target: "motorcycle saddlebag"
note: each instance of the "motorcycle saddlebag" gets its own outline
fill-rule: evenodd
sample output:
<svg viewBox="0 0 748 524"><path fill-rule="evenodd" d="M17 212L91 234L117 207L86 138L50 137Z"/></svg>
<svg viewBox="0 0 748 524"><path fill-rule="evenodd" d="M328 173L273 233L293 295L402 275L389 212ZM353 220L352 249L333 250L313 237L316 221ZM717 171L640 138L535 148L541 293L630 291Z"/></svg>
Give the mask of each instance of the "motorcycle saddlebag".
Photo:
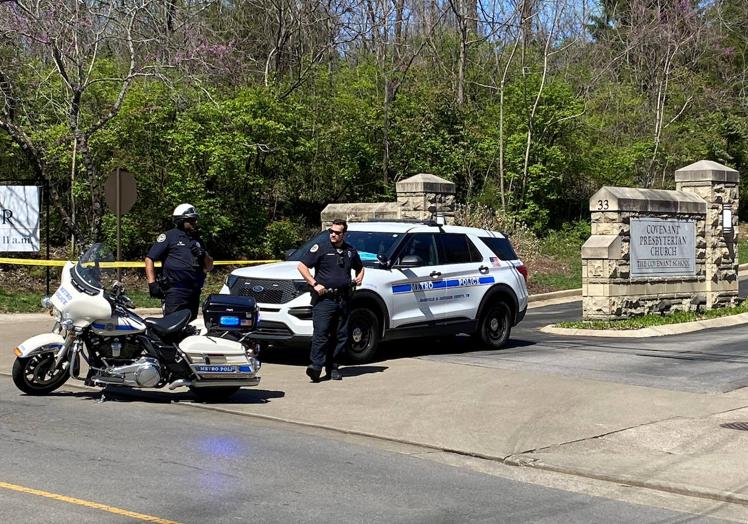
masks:
<svg viewBox="0 0 748 524"><path fill-rule="evenodd" d="M203 319L208 332L222 332L226 331L239 332L254 330L259 319L259 309L254 298L242 296L221 294L211 294L204 301L202 307Z"/></svg>

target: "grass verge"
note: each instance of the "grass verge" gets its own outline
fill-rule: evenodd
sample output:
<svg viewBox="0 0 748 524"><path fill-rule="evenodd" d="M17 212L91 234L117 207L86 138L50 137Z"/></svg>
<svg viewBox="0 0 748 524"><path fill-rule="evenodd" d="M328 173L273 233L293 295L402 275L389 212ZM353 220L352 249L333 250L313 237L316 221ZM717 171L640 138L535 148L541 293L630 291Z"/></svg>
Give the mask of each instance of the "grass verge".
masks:
<svg viewBox="0 0 748 524"><path fill-rule="evenodd" d="M576 329L615 330L632 330L650 327L673 324L697 321L739 314L748 312L748 301L744 301L743 303L735 307L708 310L701 313L691 312L675 312L665 315L650 315L621 320L605 321L590 321L564 322L556 324L556 327Z"/></svg>

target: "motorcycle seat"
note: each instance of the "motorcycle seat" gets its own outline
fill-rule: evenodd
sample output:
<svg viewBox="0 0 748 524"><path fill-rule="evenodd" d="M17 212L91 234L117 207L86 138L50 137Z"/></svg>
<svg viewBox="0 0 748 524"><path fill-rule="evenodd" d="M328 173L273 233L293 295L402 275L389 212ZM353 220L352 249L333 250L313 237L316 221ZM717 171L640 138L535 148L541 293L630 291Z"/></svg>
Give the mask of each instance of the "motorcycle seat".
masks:
<svg viewBox="0 0 748 524"><path fill-rule="evenodd" d="M146 324L154 333L160 337L168 337L180 332L189 323L191 316L191 312L188 310L180 310L162 318L148 317L143 320Z"/></svg>

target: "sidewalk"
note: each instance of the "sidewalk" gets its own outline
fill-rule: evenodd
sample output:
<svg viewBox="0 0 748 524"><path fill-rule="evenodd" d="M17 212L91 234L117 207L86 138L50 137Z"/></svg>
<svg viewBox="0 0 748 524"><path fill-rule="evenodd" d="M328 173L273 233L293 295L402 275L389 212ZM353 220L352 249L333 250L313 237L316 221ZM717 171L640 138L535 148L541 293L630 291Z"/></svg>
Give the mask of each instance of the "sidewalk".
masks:
<svg viewBox="0 0 748 524"><path fill-rule="evenodd" d="M698 394L548 375L407 358L343 369L344 381L310 384L301 366L267 364L261 369L261 386L238 393L230 403L206 407L230 412L353 433L499 461L506 464L536 468L748 505L748 432L728 428L748 424L748 388L725 394ZM0 373L8 374L14 358L12 348L23 338L40 332L52 322L40 315L0 316ZM174 392L156 392L186 403L193 399L181 389Z"/></svg>

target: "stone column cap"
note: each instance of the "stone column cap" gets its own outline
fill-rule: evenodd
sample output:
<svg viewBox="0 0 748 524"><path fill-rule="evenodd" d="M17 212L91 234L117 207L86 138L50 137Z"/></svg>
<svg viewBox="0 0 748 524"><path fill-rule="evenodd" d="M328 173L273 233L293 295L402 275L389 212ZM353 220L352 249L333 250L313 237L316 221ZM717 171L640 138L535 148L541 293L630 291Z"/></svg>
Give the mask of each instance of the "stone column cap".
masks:
<svg viewBox="0 0 748 524"><path fill-rule="evenodd" d="M616 212L623 211L661 213L675 213L706 214L707 207L704 199L694 193L682 191L647 189L605 186L591 197L589 203L590 212Z"/></svg>
<svg viewBox="0 0 748 524"><path fill-rule="evenodd" d="M701 160L675 171L675 182L718 182L739 183L739 174L736 170L710 160Z"/></svg>
<svg viewBox="0 0 748 524"><path fill-rule="evenodd" d="M432 174L424 173L420 173L396 183L396 191L398 194L403 193L418 193L422 192L429 193L433 193L452 194L456 193L456 187L454 183Z"/></svg>

